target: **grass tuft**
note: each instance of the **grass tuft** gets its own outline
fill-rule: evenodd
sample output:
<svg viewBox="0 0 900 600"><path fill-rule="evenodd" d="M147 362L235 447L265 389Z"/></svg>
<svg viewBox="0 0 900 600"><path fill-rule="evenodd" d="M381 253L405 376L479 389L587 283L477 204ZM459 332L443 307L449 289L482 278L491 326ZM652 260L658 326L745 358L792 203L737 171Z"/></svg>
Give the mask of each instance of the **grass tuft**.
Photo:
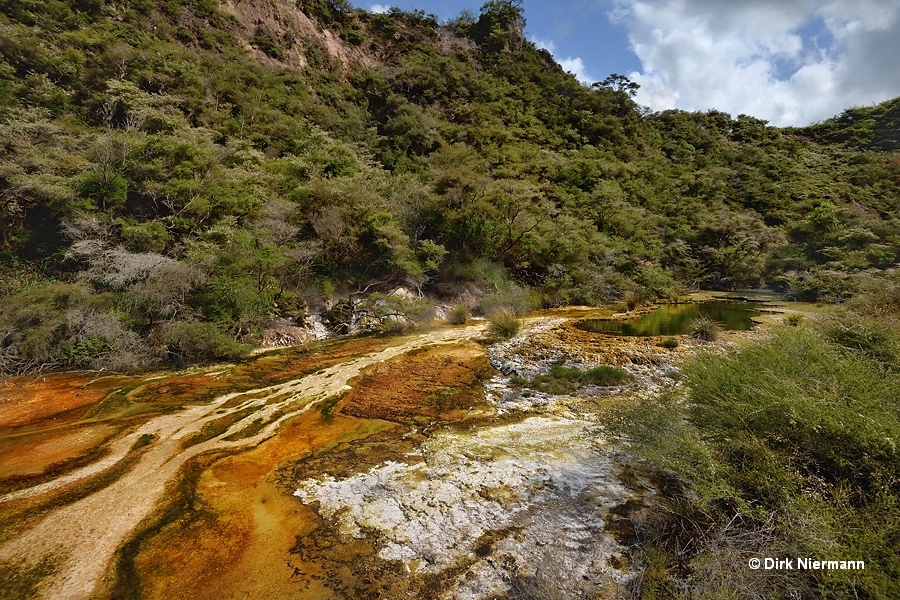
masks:
<svg viewBox="0 0 900 600"><path fill-rule="evenodd" d="M721 325L713 319L702 316L692 321L690 328L691 335L697 339L705 341L715 341L720 338L723 330Z"/></svg>
<svg viewBox="0 0 900 600"><path fill-rule="evenodd" d="M452 307L447 315L446 320L450 323L456 325L464 325L468 320L470 315L468 307L464 304L457 304Z"/></svg>
<svg viewBox="0 0 900 600"><path fill-rule="evenodd" d="M132 446L131 451L133 451L144 447L150 444L154 440L156 436L153 434L141 434Z"/></svg>
<svg viewBox="0 0 900 600"><path fill-rule="evenodd" d="M505 307L499 307L489 314L488 318L490 322L489 330L492 337L499 340L506 340L515 336L521 329L521 322L514 311Z"/></svg>
<svg viewBox="0 0 900 600"><path fill-rule="evenodd" d="M803 315L795 313L793 314L789 314L784 317L784 324L791 327L795 327L799 326L803 319Z"/></svg>
<svg viewBox="0 0 900 600"><path fill-rule="evenodd" d="M646 299L643 293L635 291L626 291L623 296L622 300L627 310L630 311L634 310L644 304Z"/></svg>

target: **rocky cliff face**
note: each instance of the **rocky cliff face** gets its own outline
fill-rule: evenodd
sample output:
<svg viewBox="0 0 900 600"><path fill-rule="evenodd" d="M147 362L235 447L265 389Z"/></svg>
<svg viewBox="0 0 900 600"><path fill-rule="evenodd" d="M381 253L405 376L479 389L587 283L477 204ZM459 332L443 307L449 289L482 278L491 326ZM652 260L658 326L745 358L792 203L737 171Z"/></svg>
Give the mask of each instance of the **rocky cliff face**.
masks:
<svg viewBox="0 0 900 600"><path fill-rule="evenodd" d="M310 55L323 53L339 63L344 70L348 70L354 65L373 66L377 63L374 57L361 48L348 45L333 31L322 25L298 8L295 3L284 0L226 0L220 4L220 9L236 18L234 33L243 45L259 60L265 64L277 67L304 68L311 65Z"/></svg>

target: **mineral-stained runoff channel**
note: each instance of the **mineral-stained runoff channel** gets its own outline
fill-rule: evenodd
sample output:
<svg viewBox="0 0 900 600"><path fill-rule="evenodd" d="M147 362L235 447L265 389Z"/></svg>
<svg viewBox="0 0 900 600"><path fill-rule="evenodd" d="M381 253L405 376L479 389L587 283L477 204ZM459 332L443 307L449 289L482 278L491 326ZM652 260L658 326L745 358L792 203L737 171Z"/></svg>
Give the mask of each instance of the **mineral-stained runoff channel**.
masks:
<svg viewBox="0 0 900 600"><path fill-rule="evenodd" d="M438 329L401 338L362 340L340 348L323 348L318 358L259 358L247 365L123 383L80 414L69 412L55 425L52 416L0 430L0 446L8 455L30 444L38 467L22 469L0 498L0 597L79 598L133 597L154 598L351 598L384 597L461 598L546 597L600 598L614 596L633 576L623 549L607 531L607 512L634 495L619 482L619 457L587 404L575 398L511 406L478 338L482 325ZM490 352L495 367L539 346L545 363L580 333L558 333L564 319L534 321L516 341ZM82 446L100 439L100 451L74 456L55 470L42 467L69 432ZM519 357L512 363L541 368L534 356ZM0 422L6 410L23 412L12 402L0 405ZM635 347L632 362L649 351Z"/></svg>

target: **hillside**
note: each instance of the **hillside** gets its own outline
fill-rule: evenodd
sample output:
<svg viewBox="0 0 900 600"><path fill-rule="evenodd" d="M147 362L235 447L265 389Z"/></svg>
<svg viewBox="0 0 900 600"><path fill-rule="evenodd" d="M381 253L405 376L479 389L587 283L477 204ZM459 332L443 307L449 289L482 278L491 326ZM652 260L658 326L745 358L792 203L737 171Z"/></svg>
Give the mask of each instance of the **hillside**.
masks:
<svg viewBox="0 0 900 600"><path fill-rule="evenodd" d="M311 312L325 312L325 322L338 330L345 326L347 301L376 328L400 325L434 299L467 302L479 309L654 299L698 288L780 287L806 299L840 300L852 294L861 274L887 269L900 259L900 160L894 100L877 107L854 110L810 128L781 130L750 116L672 111L654 114L634 104L634 84L616 74L587 88L522 36L524 16L517 2L495 0L446 24L423 12L367 14L340 0L246 0L0 1L0 224L0 373L50 367L88 367L127 370L241 356L273 320L300 322ZM370 297L399 287L412 290L407 299Z"/></svg>

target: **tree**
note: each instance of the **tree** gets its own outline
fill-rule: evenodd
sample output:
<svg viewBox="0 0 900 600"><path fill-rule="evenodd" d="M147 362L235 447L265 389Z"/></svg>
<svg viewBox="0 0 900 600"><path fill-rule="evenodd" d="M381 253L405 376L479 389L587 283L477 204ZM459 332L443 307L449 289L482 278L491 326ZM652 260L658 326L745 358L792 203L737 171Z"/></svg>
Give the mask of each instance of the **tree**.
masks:
<svg viewBox="0 0 900 600"><path fill-rule="evenodd" d="M634 97L641 86L625 76L614 73L610 75L601 82L596 82L591 85L592 88L599 89L604 89L623 94L630 98Z"/></svg>
<svg viewBox="0 0 900 600"><path fill-rule="evenodd" d="M482 6L479 19L472 29L474 41L490 54L506 50L521 51L524 38L525 19L523 13L523 0L490 0Z"/></svg>

